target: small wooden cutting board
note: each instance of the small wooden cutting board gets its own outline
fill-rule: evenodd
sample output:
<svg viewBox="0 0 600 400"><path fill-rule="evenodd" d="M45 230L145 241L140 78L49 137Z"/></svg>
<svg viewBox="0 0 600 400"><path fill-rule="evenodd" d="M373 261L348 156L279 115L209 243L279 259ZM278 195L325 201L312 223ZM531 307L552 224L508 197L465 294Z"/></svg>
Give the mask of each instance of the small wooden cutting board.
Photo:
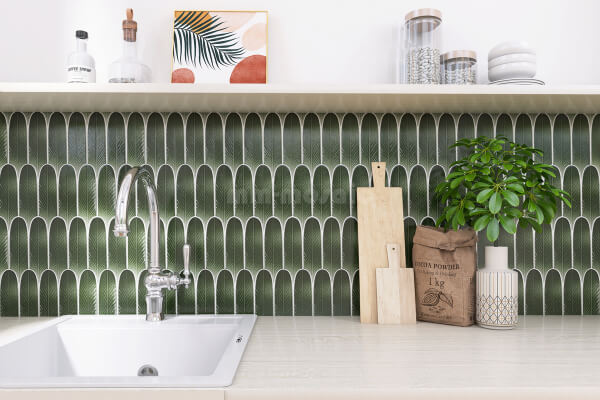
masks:
<svg viewBox="0 0 600 400"><path fill-rule="evenodd" d="M378 324L412 324L416 323L416 308L415 299L414 270L411 268L400 268L400 244L387 244L387 251L389 264L388 268L377 268L376 273Z"/></svg>
<svg viewBox="0 0 600 400"><path fill-rule="evenodd" d="M401 266L405 266L404 234L402 188L385 186L385 162L372 162L373 187L357 187L357 209L358 231L359 260L360 302L360 319L362 323L378 323L377 304L376 269L388 264L387 260L386 243L399 243L399 254Z"/></svg>

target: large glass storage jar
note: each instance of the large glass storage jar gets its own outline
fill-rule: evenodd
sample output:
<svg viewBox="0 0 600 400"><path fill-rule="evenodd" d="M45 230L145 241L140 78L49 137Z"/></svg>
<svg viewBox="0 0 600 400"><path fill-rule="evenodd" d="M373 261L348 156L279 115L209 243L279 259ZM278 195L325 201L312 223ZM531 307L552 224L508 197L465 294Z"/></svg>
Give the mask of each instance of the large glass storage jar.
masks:
<svg viewBox="0 0 600 400"><path fill-rule="evenodd" d="M447 52L441 56L442 84L454 84L465 85L476 84L477 80L477 59L476 52L468 50L457 50L453 51Z"/></svg>
<svg viewBox="0 0 600 400"><path fill-rule="evenodd" d="M440 58L441 36L441 11L430 8L424 8L412 11L406 14L402 32L402 49L399 63L402 67L401 74L401 82L409 84L440 84Z"/></svg>

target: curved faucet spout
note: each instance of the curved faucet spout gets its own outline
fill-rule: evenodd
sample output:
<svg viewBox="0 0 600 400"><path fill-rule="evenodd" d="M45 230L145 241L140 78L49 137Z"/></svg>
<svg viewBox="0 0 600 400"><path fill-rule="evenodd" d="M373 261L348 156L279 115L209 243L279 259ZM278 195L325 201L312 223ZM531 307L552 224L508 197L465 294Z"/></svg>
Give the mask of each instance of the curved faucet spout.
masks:
<svg viewBox="0 0 600 400"><path fill-rule="evenodd" d="M160 273L159 256L159 212L152 170L147 166L138 166L130 169L123 178L116 201L116 211L115 222L113 232L116 237L126 237L129 231L127 212L130 194L138 179L143 182L147 193L148 204L150 219L150 245L150 260L148 269L149 273Z"/></svg>

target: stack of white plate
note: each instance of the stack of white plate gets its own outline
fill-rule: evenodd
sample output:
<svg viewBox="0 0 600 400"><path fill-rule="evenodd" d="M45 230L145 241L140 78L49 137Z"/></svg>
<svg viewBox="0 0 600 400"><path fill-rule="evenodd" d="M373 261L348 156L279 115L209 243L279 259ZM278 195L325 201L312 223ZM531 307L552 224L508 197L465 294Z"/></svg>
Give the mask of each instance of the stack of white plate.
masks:
<svg viewBox="0 0 600 400"><path fill-rule="evenodd" d="M488 54L488 77L491 84L505 85L508 84L531 85L542 85L545 83L538 79L533 79L537 73L536 52L525 42L505 42L499 44L490 50Z"/></svg>

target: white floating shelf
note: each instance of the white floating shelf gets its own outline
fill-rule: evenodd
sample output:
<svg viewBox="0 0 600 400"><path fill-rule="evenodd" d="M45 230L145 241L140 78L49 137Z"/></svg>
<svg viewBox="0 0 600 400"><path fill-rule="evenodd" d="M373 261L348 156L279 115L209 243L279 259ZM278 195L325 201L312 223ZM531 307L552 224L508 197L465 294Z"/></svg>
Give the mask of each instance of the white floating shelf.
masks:
<svg viewBox="0 0 600 400"><path fill-rule="evenodd" d="M355 85L288 84L246 85L132 84L76 84L54 83L0 83L0 111L114 111L247 112L427 112L435 113L454 112L585 113L600 113L600 86L511 86L397 85L393 84Z"/></svg>

